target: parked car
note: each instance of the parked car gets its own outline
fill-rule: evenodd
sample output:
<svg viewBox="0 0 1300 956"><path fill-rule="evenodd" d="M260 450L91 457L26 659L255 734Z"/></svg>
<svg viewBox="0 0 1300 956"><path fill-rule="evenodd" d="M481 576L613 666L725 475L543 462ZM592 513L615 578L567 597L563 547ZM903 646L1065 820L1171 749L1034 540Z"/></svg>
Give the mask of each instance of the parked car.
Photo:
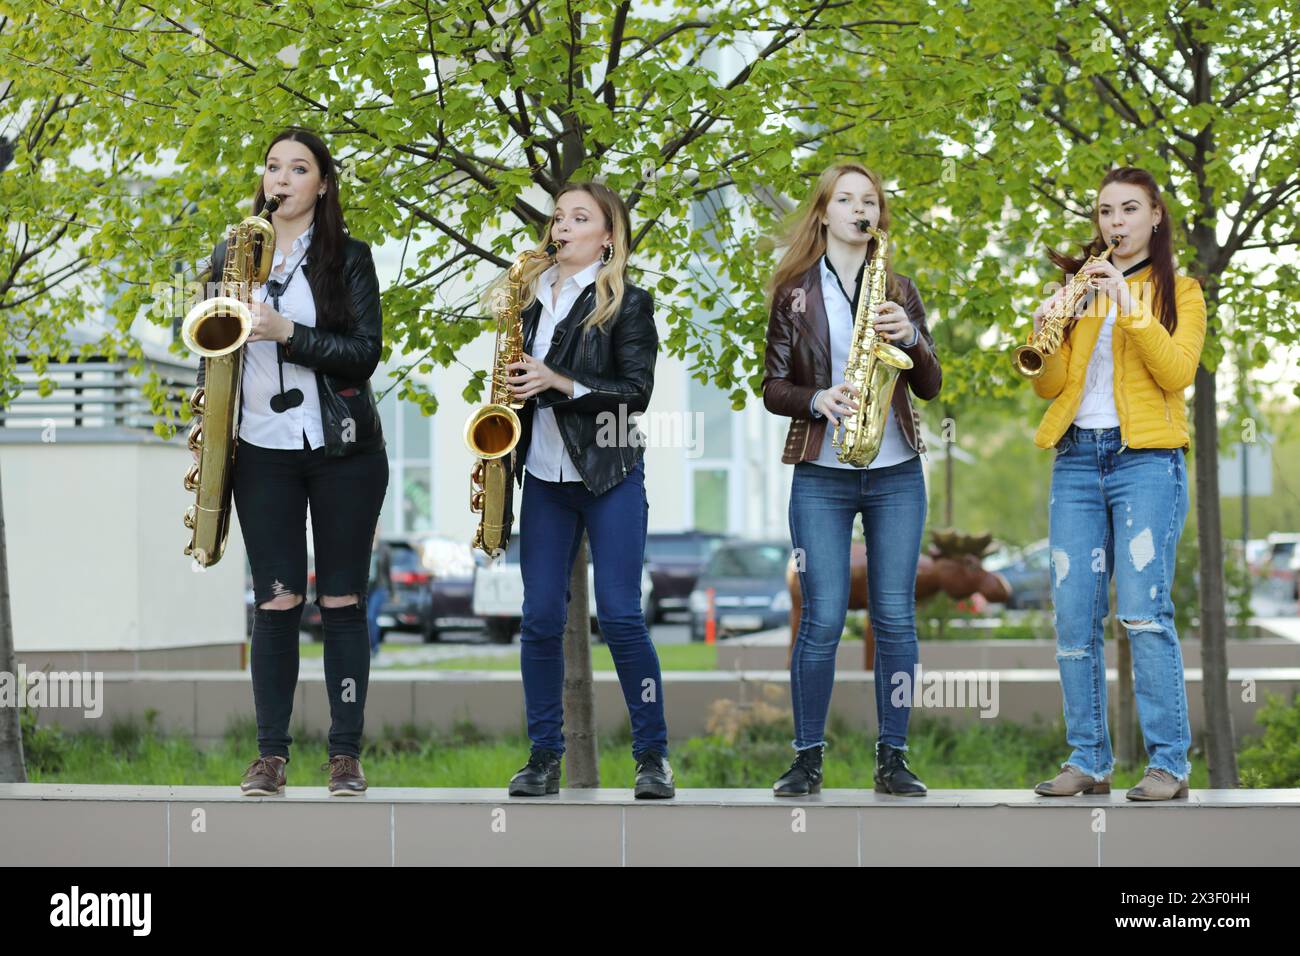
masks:
<svg viewBox="0 0 1300 956"><path fill-rule="evenodd" d="M1300 600L1300 534L1292 533L1273 533L1267 537L1269 549L1265 563L1265 571L1271 582L1270 586L1273 592L1281 600Z"/></svg>
<svg viewBox="0 0 1300 956"><path fill-rule="evenodd" d="M713 590L713 603L717 637L782 627L788 624L791 602L785 576L792 549L789 542L778 540L732 540L719 543L713 551L689 598L691 640L705 640L709 603L709 589Z"/></svg>
<svg viewBox="0 0 1300 956"><path fill-rule="evenodd" d="M689 598L699 576L713 551L724 538L722 534L694 531L685 531L676 533L652 533L647 536L645 559L653 585L651 604L654 623L663 620L666 612L678 610L689 611Z"/></svg>
<svg viewBox="0 0 1300 956"><path fill-rule="evenodd" d="M468 544L440 535L418 534L382 539L389 548L391 569L389 593L377 619L382 632L389 630L419 632L426 643L438 640L444 631L463 629L480 629L485 622L472 613L473 580L477 557ZM309 602L304 612L302 626L318 641L321 637L320 613L314 602ZM315 590L315 569L309 571L309 590Z"/></svg>
<svg viewBox="0 0 1300 956"><path fill-rule="evenodd" d="M473 584L472 612L485 621L489 638L493 643L509 644L520 628L523 600L523 581L519 564L520 538L516 533L512 538L501 560L494 562L484 562L476 568ZM588 561L588 595L592 634L598 636L599 630L594 585L594 566ZM648 569L643 564L641 585L642 611L648 623L651 619L651 605L652 583Z"/></svg>
<svg viewBox="0 0 1300 956"><path fill-rule="evenodd" d="M1052 584L1049 541L1044 539L1033 544L1020 548L1012 548L996 552L983 560L982 565L986 570L1000 572L1012 587L1012 593L1005 606L1010 609L1052 608Z"/></svg>

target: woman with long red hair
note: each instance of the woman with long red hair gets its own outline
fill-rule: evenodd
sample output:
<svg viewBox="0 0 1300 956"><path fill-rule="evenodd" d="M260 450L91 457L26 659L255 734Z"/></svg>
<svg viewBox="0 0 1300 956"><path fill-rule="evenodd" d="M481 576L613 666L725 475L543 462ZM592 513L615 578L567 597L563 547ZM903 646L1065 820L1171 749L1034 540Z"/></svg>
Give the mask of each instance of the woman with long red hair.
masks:
<svg viewBox="0 0 1300 956"><path fill-rule="evenodd" d="M1061 347L1047 357L1033 387L1040 397L1052 400L1034 438L1039 448L1055 448L1050 504L1050 540L1057 646L1067 737L1072 752L1056 777L1038 784L1034 791L1044 796L1109 793L1114 760L1108 730L1103 622L1108 612L1108 582L1114 576L1119 617L1131 646L1138 714L1149 758L1145 776L1126 796L1135 800L1163 800L1187 795L1191 738L1182 659L1171 594L1177 545L1189 507L1185 455L1189 442L1184 392L1194 379L1205 335L1205 303L1197 280L1176 274L1169 213L1154 177L1142 168L1114 168L1102 179L1093 216L1094 233L1079 259L1052 253L1065 275L1086 274L1096 293L1082 315L1072 321ZM1035 312L1035 327L1063 294L1060 290ZM1114 244L1109 262L1099 255Z"/></svg>

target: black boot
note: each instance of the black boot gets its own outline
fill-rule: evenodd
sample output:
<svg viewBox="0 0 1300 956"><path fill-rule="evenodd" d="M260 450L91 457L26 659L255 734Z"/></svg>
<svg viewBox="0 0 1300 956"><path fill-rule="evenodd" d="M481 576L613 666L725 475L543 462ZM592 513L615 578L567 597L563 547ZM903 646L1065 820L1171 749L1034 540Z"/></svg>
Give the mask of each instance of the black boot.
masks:
<svg viewBox="0 0 1300 956"><path fill-rule="evenodd" d="M651 799L672 798L675 794L675 783L673 773L666 757L657 751L644 751L636 757L636 772L634 794L635 799Z"/></svg>
<svg viewBox="0 0 1300 956"><path fill-rule="evenodd" d="M530 754L527 764L512 777L509 787L509 796L535 796L558 793L561 773L561 753L546 749L534 749Z"/></svg>
<svg viewBox="0 0 1300 956"><path fill-rule="evenodd" d="M927 788L908 767L906 761L906 751L878 741L876 745L876 768L874 776L876 792L907 796L921 796L926 794Z"/></svg>
<svg viewBox="0 0 1300 956"><path fill-rule="evenodd" d="M823 778L822 764L825 744L797 751L796 758L787 772L778 779L773 788L775 796L800 796L819 793Z"/></svg>

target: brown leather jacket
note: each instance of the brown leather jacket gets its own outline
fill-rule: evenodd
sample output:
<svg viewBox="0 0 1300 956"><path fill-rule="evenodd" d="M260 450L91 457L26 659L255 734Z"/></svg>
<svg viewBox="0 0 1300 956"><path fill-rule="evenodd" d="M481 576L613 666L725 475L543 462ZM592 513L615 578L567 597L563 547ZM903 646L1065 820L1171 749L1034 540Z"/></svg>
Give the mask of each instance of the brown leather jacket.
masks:
<svg viewBox="0 0 1300 956"><path fill-rule="evenodd" d="M815 391L832 387L829 327L821 286L820 264L815 263L799 280L775 294L768 329L763 387L764 405L771 413L792 418L781 461L792 464L819 458L828 419L813 417L810 406ZM898 275L902 306L920 334L915 346L903 350L913 359L913 368L901 374L893 395L893 409L908 445L920 453L926 450L920 435L920 417L912 406L909 391L928 401L940 393L942 373L919 294L910 278Z"/></svg>

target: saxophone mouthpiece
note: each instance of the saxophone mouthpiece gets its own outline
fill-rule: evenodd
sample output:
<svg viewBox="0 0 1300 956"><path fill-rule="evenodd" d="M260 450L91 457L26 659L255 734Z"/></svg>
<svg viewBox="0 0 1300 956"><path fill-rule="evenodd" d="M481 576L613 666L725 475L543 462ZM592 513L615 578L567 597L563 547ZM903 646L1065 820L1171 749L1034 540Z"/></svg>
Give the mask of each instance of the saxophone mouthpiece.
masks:
<svg viewBox="0 0 1300 956"><path fill-rule="evenodd" d="M273 195L266 198L262 213L263 216L271 214L275 212L283 202L283 197L279 195Z"/></svg>
<svg viewBox="0 0 1300 956"><path fill-rule="evenodd" d="M561 248L566 244L567 240L553 239L547 245L544 251L549 258L555 258Z"/></svg>
<svg viewBox="0 0 1300 956"><path fill-rule="evenodd" d="M866 234L870 232L872 228L868 220L863 219L856 222L857 227L861 233Z"/></svg>

